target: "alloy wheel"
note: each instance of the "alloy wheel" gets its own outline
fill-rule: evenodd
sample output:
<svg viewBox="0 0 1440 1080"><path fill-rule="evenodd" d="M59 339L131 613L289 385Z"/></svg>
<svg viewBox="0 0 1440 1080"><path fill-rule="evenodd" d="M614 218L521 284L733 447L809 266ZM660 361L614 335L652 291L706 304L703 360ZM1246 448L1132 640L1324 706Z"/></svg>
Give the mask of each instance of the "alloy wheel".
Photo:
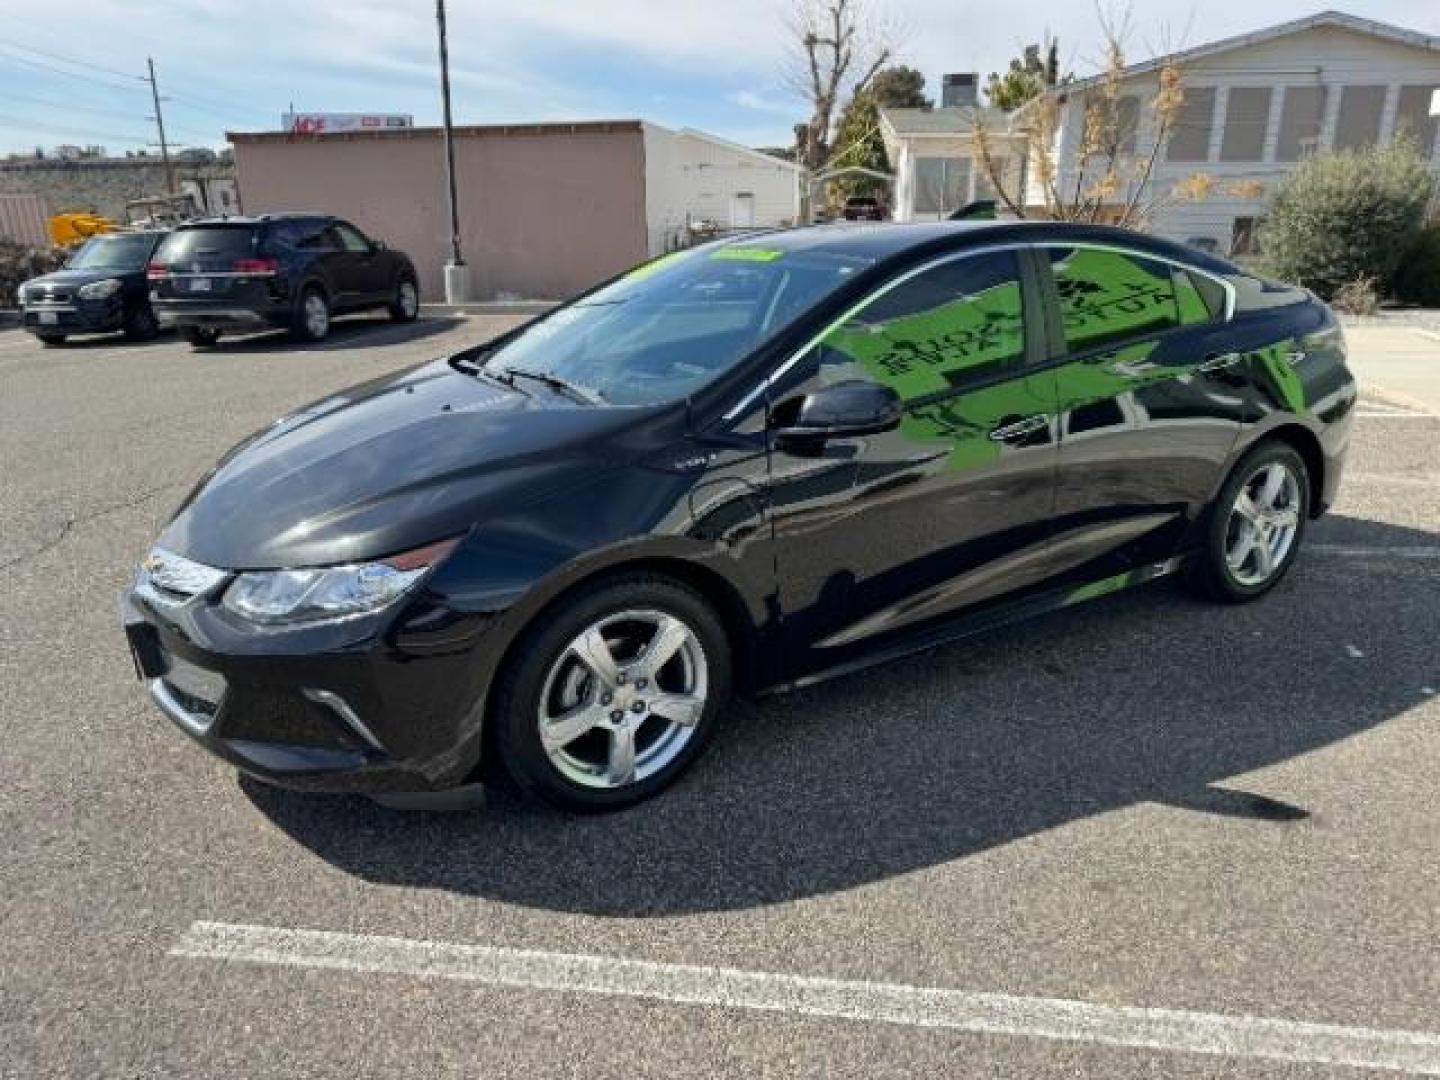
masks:
<svg viewBox="0 0 1440 1080"><path fill-rule="evenodd" d="M1298 478L1284 462L1272 461L1259 467L1239 488L1227 522L1225 546L1225 561L1230 574L1238 584L1248 587L1259 586L1270 580L1283 566L1293 547L1300 523L1301 496Z"/></svg>
<svg viewBox="0 0 1440 1080"><path fill-rule="evenodd" d="M543 686L536 718L542 747L554 768L569 781L587 788L615 790L644 780L673 763L693 737L705 710L709 683L708 663L697 633L680 618L658 610L634 610L604 617L575 637L552 664Z"/></svg>
<svg viewBox="0 0 1440 1080"><path fill-rule="evenodd" d="M418 294L414 283L405 280L399 287L399 306L403 317L407 320L415 318L418 308Z"/></svg>
<svg viewBox="0 0 1440 1080"><path fill-rule="evenodd" d="M308 293L304 301L304 321L307 332L311 338L316 339L324 337L328 329L329 315L328 308L324 299L319 293L313 291Z"/></svg>

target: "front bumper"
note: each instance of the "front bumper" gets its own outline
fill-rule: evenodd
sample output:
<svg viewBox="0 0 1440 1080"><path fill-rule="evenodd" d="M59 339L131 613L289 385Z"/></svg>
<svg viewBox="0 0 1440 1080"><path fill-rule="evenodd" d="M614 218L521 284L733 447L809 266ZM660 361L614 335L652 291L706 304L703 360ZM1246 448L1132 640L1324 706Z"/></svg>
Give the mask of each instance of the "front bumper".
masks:
<svg viewBox="0 0 1440 1080"><path fill-rule="evenodd" d="M22 327L33 334L60 333L66 334L114 332L123 328L124 302L117 296L105 300L85 301L77 300L68 304L29 304L22 310Z"/></svg>
<svg viewBox="0 0 1440 1080"><path fill-rule="evenodd" d="M163 609L133 588L121 597L121 620L137 671L156 707L189 737L244 772L270 784L301 790L391 795L447 791L465 783L479 766L484 687L475 685L468 647L437 650L399 645L394 626L382 628L367 620L246 634L213 602L199 599Z"/></svg>

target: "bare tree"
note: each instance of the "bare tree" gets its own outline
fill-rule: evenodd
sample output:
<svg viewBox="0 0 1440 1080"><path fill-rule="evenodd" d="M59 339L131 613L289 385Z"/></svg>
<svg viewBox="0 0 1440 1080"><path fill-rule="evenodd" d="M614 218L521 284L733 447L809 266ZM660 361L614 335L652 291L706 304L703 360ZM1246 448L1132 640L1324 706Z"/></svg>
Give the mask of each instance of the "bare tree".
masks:
<svg viewBox="0 0 1440 1080"><path fill-rule="evenodd" d="M1126 68L1124 41L1130 30L1129 11L1113 16L1099 10L1104 46L1101 75L1083 94L1078 145L1062 170L1057 135L1063 110L1072 91L1062 85L1031 101L1012 116L1010 134L1027 143L1031 185L1038 191L1039 205L1030 204L1014 169L1005 169L1006 158L997 152L997 134L977 115L972 138L975 154L1001 201L1015 215L1084 222L1103 221L1131 228L1142 228L1160 207L1171 201L1205 199L1214 187L1214 179L1206 174L1191 175L1165 191L1154 191L1154 171L1181 116L1184 96L1180 66L1168 58L1157 67L1155 95L1132 112L1123 108L1121 90ZM1137 135L1147 133L1142 147Z"/></svg>
<svg viewBox="0 0 1440 1080"><path fill-rule="evenodd" d="M866 0L797 0L790 22L792 55L786 78L788 83L808 100L812 114L804 126L797 126L797 146L800 162L813 171L823 168L830 155L833 123L840 100L864 88L895 53L891 34L866 6Z"/></svg>

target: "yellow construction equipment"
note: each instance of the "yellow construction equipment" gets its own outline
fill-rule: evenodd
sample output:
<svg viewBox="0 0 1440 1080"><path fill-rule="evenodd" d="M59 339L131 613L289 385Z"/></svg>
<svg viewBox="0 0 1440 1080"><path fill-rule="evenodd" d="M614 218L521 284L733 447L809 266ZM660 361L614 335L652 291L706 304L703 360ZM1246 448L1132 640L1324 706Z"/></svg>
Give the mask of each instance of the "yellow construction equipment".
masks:
<svg viewBox="0 0 1440 1080"><path fill-rule="evenodd" d="M67 246L84 240L92 236L116 230L118 226L114 221L101 215L87 212L71 212L54 215L48 220L48 229L51 240L56 246Z"/></svg>

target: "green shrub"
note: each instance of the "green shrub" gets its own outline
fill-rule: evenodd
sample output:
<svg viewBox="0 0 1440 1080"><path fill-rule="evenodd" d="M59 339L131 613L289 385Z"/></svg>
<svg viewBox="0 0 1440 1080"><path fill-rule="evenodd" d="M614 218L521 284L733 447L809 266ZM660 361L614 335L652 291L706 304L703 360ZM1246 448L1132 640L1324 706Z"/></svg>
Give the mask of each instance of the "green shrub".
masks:
<svg viewBox="0 0 1440 1080"><path fill-rule="evenodd" d="M1440 307L1440 224L1431 224L1420 231L1404 251L1391 283L1391 294L1400 301L1427 307Z"/></svg>
<svg viewBox="0 0 1440 1080"><path fill-rule="evenodd" d="M1320 154L1302 163L1282 181L1272 201L1260 239L1267 266L1276 277L1308 286L1327 300L1348 283L1368 278L1384 282L1392 281L1401 256L1420 227L1431 190L1431 178L1412 141L1403 138L1377 148Z"/></svg>

